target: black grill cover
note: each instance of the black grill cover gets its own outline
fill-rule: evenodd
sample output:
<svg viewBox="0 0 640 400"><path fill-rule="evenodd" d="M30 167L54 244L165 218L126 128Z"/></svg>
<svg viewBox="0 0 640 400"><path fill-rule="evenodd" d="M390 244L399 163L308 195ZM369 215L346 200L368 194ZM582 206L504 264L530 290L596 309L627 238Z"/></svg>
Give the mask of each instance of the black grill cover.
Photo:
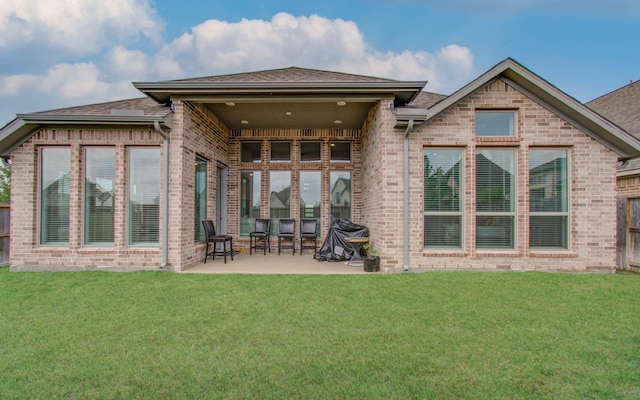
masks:
<svg viewBox="0 0 640 400"><path fill-rule="evenodd" d="M367 227L355 224L346 219L334 219L332 223L327 235L319 251L315 253L314 258L319 261L329 261L333 262L347 260L352 258L354 251L350 244L345 241L345 238L352 237L369 237L369 231Z"/></svg>

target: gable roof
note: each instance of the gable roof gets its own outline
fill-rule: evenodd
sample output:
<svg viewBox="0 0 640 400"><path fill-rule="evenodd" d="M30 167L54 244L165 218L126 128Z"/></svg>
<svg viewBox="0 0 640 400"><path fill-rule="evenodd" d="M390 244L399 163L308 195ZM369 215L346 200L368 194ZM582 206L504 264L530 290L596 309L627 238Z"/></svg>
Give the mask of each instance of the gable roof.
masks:
<svg viewBox="0 0 640 400"><path fill-rule="evenodd" d="M588 102L585 104L590 108L621 127L636 137L640 139L640 80L638 80Z"/></svg>
<svg viewBox="0 0 640 400"><path fill-rule="evenodd" d="M206 95L210 97L215 96L267 96L272 99L280 96L303 95L307 96L348 95L381 96L381 94L394 95L396 99L396 104L403 105L412 102L428 82L424 81L403 81L359 75L295 67L188 79L153 82L132 82L135 87L160 103L168 103L172 95Z"/></svg>
<svg viewBox="0 0 640 400"><path fill-rule="evenodd" d="M538 103L618 154L621 159L625 159L640 156L640 140L634 137L627 132L537 75L511 58L507 58L493 67L477 78L448 97L425 109L407 107L396 109L396 127L406 127L411 119L417 123L427 123L455 105L469 95L486 86L496 79L500 79Z"/></svg>

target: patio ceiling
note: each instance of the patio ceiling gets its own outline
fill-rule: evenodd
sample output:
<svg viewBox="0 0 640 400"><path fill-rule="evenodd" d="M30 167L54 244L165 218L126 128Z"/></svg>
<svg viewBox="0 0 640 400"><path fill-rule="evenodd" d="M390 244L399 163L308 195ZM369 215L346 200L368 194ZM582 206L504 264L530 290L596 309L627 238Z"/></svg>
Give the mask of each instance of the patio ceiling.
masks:
<svg viewBox="0 0 640 400"><path fill-rule="evenodd" d="M203 102L226 126L232 129L248 129L255 128L270 129L274 128L297 129L324 129L328 128L347 129L360 129L364 122L370 109L376 102L372 100L366 100L358 99L354 101L347 99L302 100L297 102L288 101L265 101L235 99L230 100L211 102Z"/></svg>

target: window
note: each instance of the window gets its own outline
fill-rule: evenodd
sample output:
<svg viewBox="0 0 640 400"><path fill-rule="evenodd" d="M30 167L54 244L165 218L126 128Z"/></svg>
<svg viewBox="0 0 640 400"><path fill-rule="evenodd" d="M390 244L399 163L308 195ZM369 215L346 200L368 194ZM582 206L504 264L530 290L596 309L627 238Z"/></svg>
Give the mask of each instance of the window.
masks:
<svg viewBox="0 0 640 400"><path fill-rule="evenodd" d="M272 224L272 231L276 236L279 232L279 220L285 218L290 218L291 194L291 171L271 171L269 176L270 182L270 195L269 200L271 224Z"/></svg>
<svg viewBox="0 0 640 400"><path fill-rule="evenodd" d="M69 244L69 238L70 181L70 149L66 147L43 147L40 153L40 244Z"/></svg>
<svg viewBox="0 0 640 400"><path fill-rule="evenodd" d="M128 187L129 193L129 244L138 245L148 245L159 244L159 224L160 172L160 152L158 148L129 148L129 183Z"/></svg>
<svg viewBox="0 0 640 400"><path fill-rule="evenodd" d="M515 194L515 150L478 149L476 153L476 248L514 248Z"/></svg>
<svg viewBox="0 0 640 400"><path fill-rule="evenodd" d="M316 226L319 231L321 216L321 188L322 176L321 171L300 171L300 186L299 190L300 196L300 219L316 219L318 222Z"/></svg>
<svg viewBox="0 0 640 400"><path fill-rule="evenodd" d="M515 112L511 111L476 111L476 136L489 137L507 137L515 135L514 128Z"/></svg>
<svg viewBox="0 0 640 400"><path fill-rule="evenodd" d="M321 162L321 142L300 142L300 158L301 162Z"/></svg>
<svg viewBox="0 0 640 400"><path fill-rule="evenodd" d="M255 229L255 219L260 218L261 196L261 171L243 171L240 175L241 182L240 183L240 235L247 235Z"/></svg>
<svg viewBox="0 0 640 400"><path fill-rule="evenodd" d="M330 162L351 162L351 142L330 142Z"/></svg>
<svg viewBox="0 0 640 400"><path fill-rule="evenodd" d="M195 174L194 181L195 193L195 202L194 209L195 207L194 228L194 241L205 241L205 234L203 225L201 221L207 219L207 160L196 156L195 167Z"/></svg>
<svg viewBox="0 0 640 400"><path fill-rule="evenodd" d="M330 204L331 220L339 218L342 219L351 219L351 173L347 171L330 171Z"/></svg>
<svg viewBox="0 0 640 400"><path fill-rule="evenodd" d="M291 161L291 142L271 142L271 162L287 162Z"/></svg>
<svg viewBox="0 0 640 400"><path fill-rule="evenodd" d="M115 162L115 148L86 148L84 153L85 159L84 215L84 244L114 245L114 236Z"/></svg>
<svg viewBox="0 0 640 400"><path fill-rule="evenodd" d="M529 152L529 195L530 217L529 230L530 248L535 249L568 249L568 196L567 149L536 149Z"/></svg>
<svg viewBox="0 0 640 400"><path fill-rule="evenodd" d="M247 163L261 163L261 142L240 142L240 162Z"/></svg>
<svg viewBox="0 0 640 400"><path fill-rule="evenodd" d="M424 248L462 248L462 204L461 195L462 149L448 149L433 148L424 150Z"/></svg>

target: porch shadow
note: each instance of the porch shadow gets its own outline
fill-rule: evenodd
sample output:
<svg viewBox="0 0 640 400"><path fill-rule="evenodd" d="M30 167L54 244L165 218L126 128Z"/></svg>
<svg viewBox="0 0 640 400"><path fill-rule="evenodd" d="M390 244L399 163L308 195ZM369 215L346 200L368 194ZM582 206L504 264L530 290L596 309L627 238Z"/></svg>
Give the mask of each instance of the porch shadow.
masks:
<svg viewBox="0 0 640 400"><path fill-rule="evenodd" d="M301 256L297 252L294 256L292 253L277 255L277 249L275 253L264 255L262 253L250 255L246 252L235 253L233 262L228 255L226 265L222 256L217 256L214 261L209 258L206 264L201 262L181 272L182 273L221 274L316 274L320 275L327 274L372 274L364 272L363 266L357 267L346 266L346 261L336 262L316 261L311 252L306 253Z"/></svg>

